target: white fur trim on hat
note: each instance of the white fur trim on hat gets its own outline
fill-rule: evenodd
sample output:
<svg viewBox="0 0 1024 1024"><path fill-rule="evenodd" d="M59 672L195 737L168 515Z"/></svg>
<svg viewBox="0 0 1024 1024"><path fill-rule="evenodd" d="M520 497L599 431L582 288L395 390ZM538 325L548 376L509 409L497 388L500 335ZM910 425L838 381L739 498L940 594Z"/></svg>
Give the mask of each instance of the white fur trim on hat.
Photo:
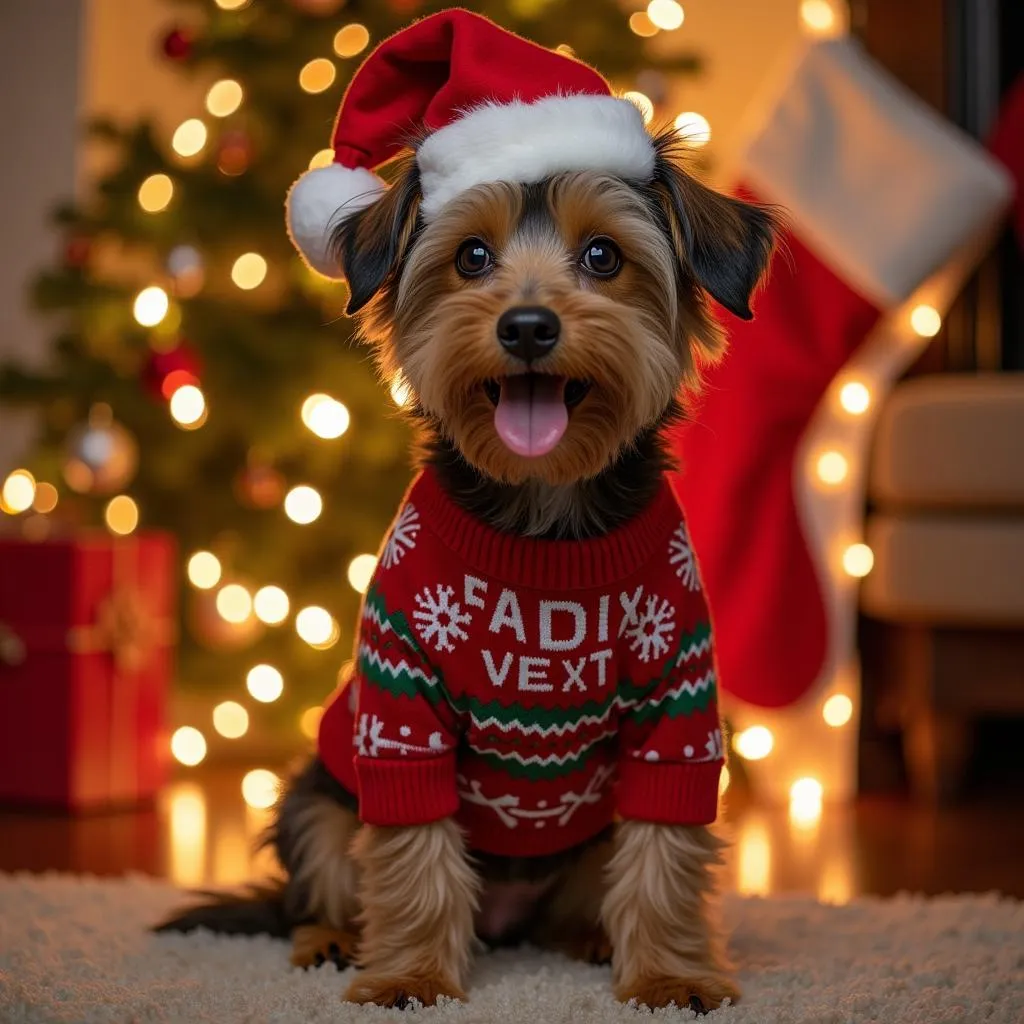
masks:
<svg viewBox="0 0 1024 1024"><path fill-rule="evenodd" d="M528 103L517 101L506 104L489 103L473 109L429 136L416 151L423 194L422 213L428 220L460 192L479 184L498 181L535 183L554 173L588 170L602 171L632 180L647 181L653 176L655 151L639 109L630 101L602 95L555 96Z"/></svg>
<svg viewBox="0 0 1024 1024"><path fill-rule="evenodd" d="M331 254L329 245L332 232L344 218L370 205L387 190L382 180L366 168L347 168L337 163L306 171L292 186L286 200L286 215L288 231L293 243L310 266L328 277L342 278L341 269Z"/></svg>

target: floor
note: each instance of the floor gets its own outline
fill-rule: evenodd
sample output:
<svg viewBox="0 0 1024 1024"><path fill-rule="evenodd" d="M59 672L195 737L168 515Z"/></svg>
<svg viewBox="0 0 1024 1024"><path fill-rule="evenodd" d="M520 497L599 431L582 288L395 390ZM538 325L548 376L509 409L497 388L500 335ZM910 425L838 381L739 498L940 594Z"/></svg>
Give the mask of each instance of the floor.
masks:
<svg viewBox="0 0 1024 1024"><path fill-rule="evenodd" d="M782 892L810 892L825 902L842 903L863 894L889 895L902 890L930 893L994 890L1024 898L1024 874L1020 866L1020 851L1024 849L1024 815L1011 811L1009 802L974 802L956 809L935 812L896 798L867 798L850 807L824 807L819 818L801 823L791 822L785 808L757 807L736 790L726 795L726 819L734 837L727 865L728 886L747 895L766 895ZM265 787L268 775L247 778L243 797L244 767L225 766L194 769L168 786L154 808L73 818L48 814L0 811L0 871L63 871L104 875L138 872L167 878L181 886L233 885L274 872L275 865L269 853L253 854L252 841L267 821L268 810L257 807L272 798Z"/></svg>

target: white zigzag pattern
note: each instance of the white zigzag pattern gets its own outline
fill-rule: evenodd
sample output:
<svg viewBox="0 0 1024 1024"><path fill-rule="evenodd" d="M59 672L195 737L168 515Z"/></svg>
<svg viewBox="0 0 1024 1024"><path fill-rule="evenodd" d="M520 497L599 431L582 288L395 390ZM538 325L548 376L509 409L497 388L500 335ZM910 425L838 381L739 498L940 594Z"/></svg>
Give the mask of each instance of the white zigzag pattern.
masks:
<svg viewBox="0 0 1024 1024"><path fill-rule="evenodd" d="M420 668L411 666L404 658L397 662L392 662L383 657L380 653L366 643L361 643L359 649L359 655L367 661L390 675L397 677L402 672L419 679L431 686L436 686L440 680L435 676L429 676Z"/></svg>
<svg viewBox="0 0 1024 1024"><path fill-rule="evenodd" d="M378 626L383 634L394 630L389 620L385 617L381 617L380 613L376 607L367 602L364 606L363 611L363 618L372 622Z"/></svg>
<svg viewBox="0 0 1024 1024"><path fill-rule="evenodd" d="M676 662L676 667L691 659L700 655L711 652L712 642L710 635L703 640L697 643L691 644L685 651L681 651L678 656Z"/></svg>
<svg viewBox="0 0 1024 1024"><path fill-rule="evenodd" d="M562 765L568 761L576 759L591 748L609 737L616 735L617 730L613 729L606 731L592 740L570 752L563 755L557 755L553 754L542 757L535 755L525 758L514 752L504 753L493 750L473 748L477 751L506 761L511 760L523 765L536 765L544 767L555 764Z"/></svg>
<svg viewBox="0 0 1024 1024"><path fill-rule="evenodd" d="M715 681L716 676L714 670L710 670L705 676L694 681L685 680L675 687L667 691L659 697L654 697L642 702L644 707L659 707L662 703L676 698L685 693L695 697L698 692L707 690Z"/></svg>

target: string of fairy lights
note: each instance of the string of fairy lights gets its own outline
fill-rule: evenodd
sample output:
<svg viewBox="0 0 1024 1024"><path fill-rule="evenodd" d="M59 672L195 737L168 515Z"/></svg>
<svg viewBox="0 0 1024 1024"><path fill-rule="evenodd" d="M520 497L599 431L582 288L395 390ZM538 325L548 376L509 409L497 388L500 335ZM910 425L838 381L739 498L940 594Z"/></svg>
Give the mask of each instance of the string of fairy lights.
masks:
<svg viewBox="0 0 1024 1024"><path fill-rule="evenodd" d="M185 574L194 589L214 593L216 614L229 626L241 627L255 619L271 628L285 626L293 612L289 595L273 582L254 589L231 577L214 551L202 550L187 554ZM195 296L204 285L203 257L192 246L180 245L170 251L166 264L173 281L173 298L160 283L142 287L133 300L132 313L138 324L154 332L154 342L173 333L180 316L175 299ZM185 431L200 430L215 411L210 409L199 379L187 370L173 370L159 385L173 424ZM53 483L36 480L28 469L14 469L0 487L0 512L45 516L56 509L60 493ZM319 392L307 396L296 414L310 434L325 442L337 441L353 427L349 410L338 398ZM675 0L654 0L628 16L628 29L643 38L678 31L685 22L684 8ZM806 472L822 492L839 491L850 483L852 454L837 444L814 452ZM331 649L340 637L339 624L327 608L308 606L294 610L293 627L303 642L317 650ZM839 34L845 30L845 6L841 0L803 0L799 10L802 30L817 37ZM776 750L776 737L770 725L772 712L734 735L733 751L746 762L763 761ZM873 402L871 381L850 376L837 382L833 400L837 416L852 420L866 416ZM324 511L322 495L308 483L295 483L279 502L285 516L298 527L315 522ZM174 128L169 145L183 164L201 158L211 139L211 129L201 117L190 117ZM275 665L254 664L245 677L245 692L258 704L272 703L285 692L285 677ZM813 821L820 813L824 787L816 776L796 778L790 789L790 811L795 821ZM168 173L148 175L138 186L137 203L146 214L159 215L173 204L176 183ZM228 742L244 736L250 727L250 711L236 699L218 703L210 713L213 731ZM246 99L243 83L226 78L214 82L205 94L205 109L212 118L223 119L237 112ZM139 527L140 509L130 494L113 494L103 509L104 522L113 535L128 536ZM171 735L170 751L181 765L196 766L207 756L208 744L204 731L195 725L183 725ZM271 272L266 259L257 252L243 252L232 261L229 278L240 291L259 290ZM837 569L853 581L868 575L875 557L863 540L848 537L837 550ZM338 74L333 58L316 56L298 72L298 87L309 94L321 93L333 85ZM842 729L852 721L856 709L852 692L832 692L820 706L820 721L829 729ZM248 773L242 787L246 802L255 809L270 806L276 794L277 776L263 768ZM342 60L357 56L371 44L370 31L359 23L343 24L333 37L333 53ZM673 123L687 145L699 149L711 140L711 125L695 110L677 114ZM918 304L909 314L910 327L919 338L932 338L941 328L941 317L934 307ZM347 583L364 594L377 564L374 554L358 554L347 567ZM216 163L227 176L243 172L248 162L222 145ZM642 91L624 92L650 123L657 111L655 103ZM304 709L299 724L305 736L315 737L321 707ZM409 384L397 377L390 386L391 398L400 408L410 400ZM309 168L330 165L335 154L324 148L311 157ZM213 0L224 11L242 10L252 0ZM73 483L67 466L64 472L71 490L84 490ZM727 770L721 788L723 793L730 783Z"/></svg>

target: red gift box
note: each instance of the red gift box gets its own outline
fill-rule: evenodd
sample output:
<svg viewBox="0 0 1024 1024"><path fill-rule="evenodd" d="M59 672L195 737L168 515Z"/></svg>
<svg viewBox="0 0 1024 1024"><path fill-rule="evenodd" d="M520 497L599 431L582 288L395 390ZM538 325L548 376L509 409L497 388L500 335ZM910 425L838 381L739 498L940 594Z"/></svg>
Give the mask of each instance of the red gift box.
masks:
<svg viewBox="0 0 1024 1024"><path fill-rule="evenodd" d="M165 723L176 618L175 542L168 534L144 533L123 539L89 533L39 543L0 537L0 798L2 802L83 810L138 803L153 797L166 778L169 754Z"/></svg>

